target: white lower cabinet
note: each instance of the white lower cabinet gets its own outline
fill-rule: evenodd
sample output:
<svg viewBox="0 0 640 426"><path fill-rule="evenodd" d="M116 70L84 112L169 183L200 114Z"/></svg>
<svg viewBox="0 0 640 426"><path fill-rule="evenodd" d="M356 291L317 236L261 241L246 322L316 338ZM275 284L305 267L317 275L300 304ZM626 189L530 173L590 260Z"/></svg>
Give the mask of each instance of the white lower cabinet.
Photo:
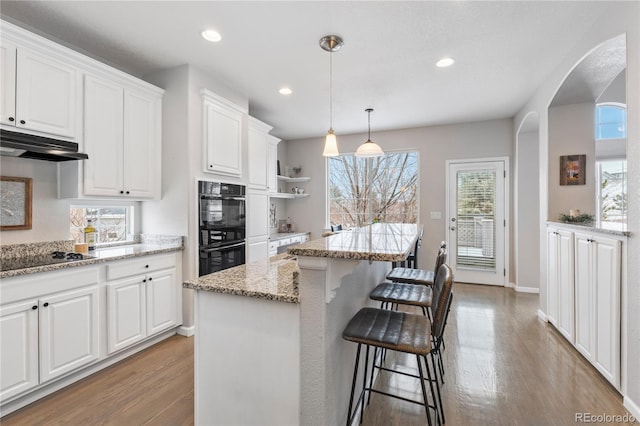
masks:
<svg viewBox="0 0 640 426"><path fill-rule="evenodd" d="M621 328L620 299L623 238L616 238L554 227L548 227L548 257L547 261L548 279L548 319L605 378L617 388L620 388L621 342L620 337Z"/></svg>
<svg viewBox="0 0 640 426"><path fill-rule="evenodd" d="M40 298L2 306L0 313L1 358L0 363L1 382L0 399L4 400L99 359L98 286L89 287L54 294Z"/></svg>
<svg viewBox="0 0 640 426"><path fill-rule="evenodd" d="M573 233L565 230L554 228L548 228L548 282L549 320L570 342L574 343L574 269L573 265L574 251Z"/></svg>
<svg viewBox="0 0 640 426"><path fill-rule="evenodd" d="M575 232L575 278L576 300L576 347L614 386L620 387L620 289L621 241L613 239Z"/></svg>
<svg viewBox="0 0 640 426"><path fill-rule="evenodd" d="M176 301L178 288L176 284L176 269L172 265L170 257L164 257L165 262L159 262L151 256L150 259L138 259L112 265L108 272L108 276L118 276L134 273L139 270L150 270L147 273L109 282L107 286L107 309L108 327L107 350L109 354L130 346L154 334L177 325ZM153 269L155 262L168 269Z"/></svg>
<svg viewBox="0 0 640 426"><path fill-rule="evenodd" d="M38 363L39 361L38 340L38 300L33 300L0 307L0 400L5 400L39 385Z"/></svg>
<svg viewBox="0 0 640 426"><path fill-rule="evenodd" d="M265 239L258 239L254 241L250 239L247 245L247 263L267 259L269 256L269 243L268 239L264 238Z"/></svg>

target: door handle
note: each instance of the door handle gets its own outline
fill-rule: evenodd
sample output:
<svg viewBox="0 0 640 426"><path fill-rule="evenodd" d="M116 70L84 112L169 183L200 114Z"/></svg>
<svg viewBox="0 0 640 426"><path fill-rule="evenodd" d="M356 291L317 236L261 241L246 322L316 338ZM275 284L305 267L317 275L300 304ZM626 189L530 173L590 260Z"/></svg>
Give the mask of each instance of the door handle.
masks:
<svg viewBox="0 0 640 426"><path fill-rule="evenodd" d="M455 231L456 230L455 226L451 226L450 229L451 231Z"/></svg>

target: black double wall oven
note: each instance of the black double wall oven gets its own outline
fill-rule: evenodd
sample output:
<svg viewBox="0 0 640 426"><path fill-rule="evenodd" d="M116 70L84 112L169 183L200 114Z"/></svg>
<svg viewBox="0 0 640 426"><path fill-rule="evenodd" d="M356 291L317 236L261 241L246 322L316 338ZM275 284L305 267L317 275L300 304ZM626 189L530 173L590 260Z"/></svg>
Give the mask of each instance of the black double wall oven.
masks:
<svg viewBox="0 0 640 426"><path fill-rule="evenodd" d="M245 263L246 215L245 186L217 182L199 181L198 185L199 193L199 277L208 274L243 264Z"/></svg>

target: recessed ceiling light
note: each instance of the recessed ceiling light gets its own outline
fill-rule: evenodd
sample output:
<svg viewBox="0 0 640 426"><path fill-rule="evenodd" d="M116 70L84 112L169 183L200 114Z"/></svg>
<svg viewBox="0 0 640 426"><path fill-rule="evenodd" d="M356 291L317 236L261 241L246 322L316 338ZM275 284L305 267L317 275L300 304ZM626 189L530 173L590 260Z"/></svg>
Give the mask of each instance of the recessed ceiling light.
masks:
<svg viewBox="0 0 640 426"><path fill-rule="evenodd" d="M284 95L288 95L292 94L292 90L291 89L287 87L284 87L279 90L280 95L281 94Z"/></svg>
<svg viewBox="0 0 640 426"><path fill-rule="evenodd" d="M436 66L439 67L448 67L454 64L455 62L455 60L454 59L449 57L445 57L436 62Z"/></svg>
<svg viewBox="0 0 640 426"><path fill-rule="evenodd" d="M202 37L207 40L213 42L219 42L222 38L220 34L217 31L213 30L206 30L202 32Z"/></svg>

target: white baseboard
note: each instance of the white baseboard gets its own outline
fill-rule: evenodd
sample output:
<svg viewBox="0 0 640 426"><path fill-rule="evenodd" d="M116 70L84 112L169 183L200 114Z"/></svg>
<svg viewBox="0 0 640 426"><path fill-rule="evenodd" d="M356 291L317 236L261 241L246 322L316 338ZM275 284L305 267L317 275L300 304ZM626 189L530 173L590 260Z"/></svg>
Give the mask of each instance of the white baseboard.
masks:
<svg viewBox="0 0 640 426"><path fill-rule="evenodd" d="M538 309L537 314L538 318L545 322L548 322L547 316L542 310Z"/></svg>
<svg viewBox="0 0 640 426"><path fill-rule="evenodd" d="M187 337L192 337L195 333L195 326L191 325L193 326L185 327L187 326L182 326L177 329L177 334Z"/></svg>
<svg viewBox="0 0 640 426"><path fill-rule="evenodd" d="M625 395L623 399L623 406L629 411L631 415L635 418L636 422L640 422L640 406L633 402L629 397Z"/></svg>
<svg viewBox="0 0 640 426"><path fill-rule="evenodd" d="M526 293L539 294L539 288L533 287L527 287L519 286L515 286L515 291L518 292Z"/></svg>

